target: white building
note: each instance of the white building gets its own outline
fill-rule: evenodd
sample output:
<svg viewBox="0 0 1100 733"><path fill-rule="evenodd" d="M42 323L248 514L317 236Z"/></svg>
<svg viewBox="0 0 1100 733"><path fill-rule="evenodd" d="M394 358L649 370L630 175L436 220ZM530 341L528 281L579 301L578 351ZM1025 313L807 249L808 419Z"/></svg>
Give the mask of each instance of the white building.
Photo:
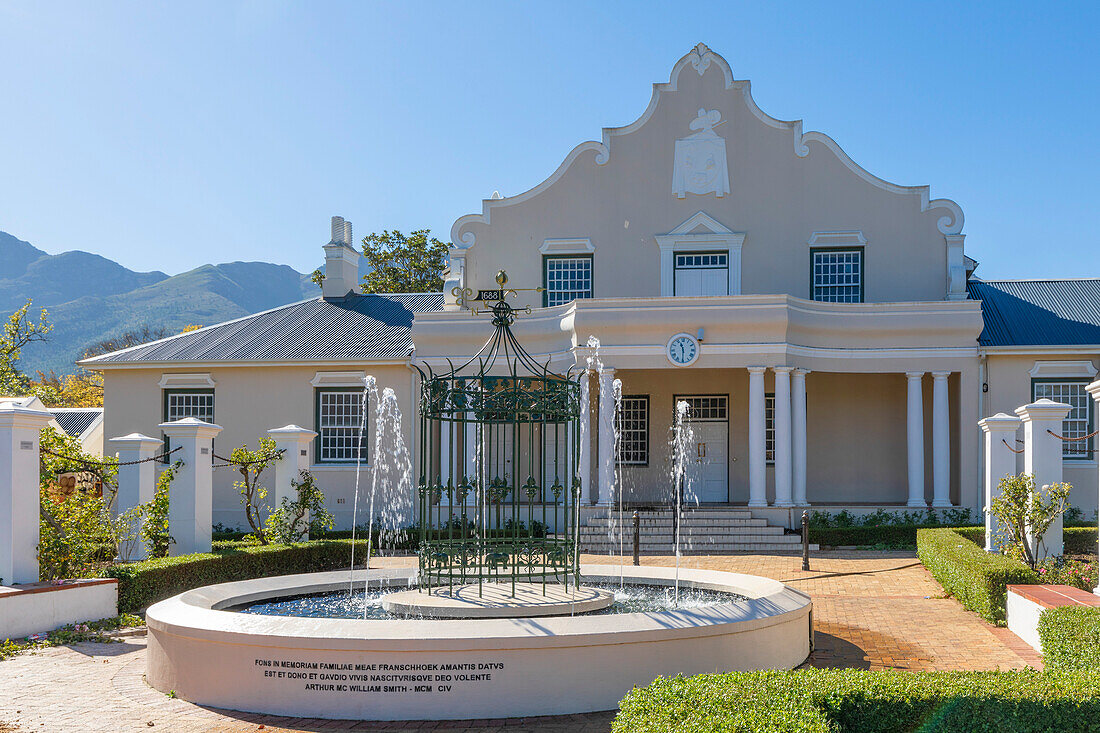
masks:
<svg viewBox="0 0 1100 733"><path fill-rule="evenodd" d="M223 425L215 452L256 441L271 428L293 423L319 432L309 460L343 525L350 517L361 376L371 374L396 391L406 412L406 441L415 447L416 363L440 366L472 356L492 331L485 316L470 311L502 268L531 312L513 328L529 351L558 370L587 365L589 336L599 338L603 376L592 375L592 395L621 378L624 392L620 462L626 502L656 505L670 500L668 433L676 400L690 402L697 446L691 481L700 502L746 506L772 522L790 522L793 506L831 509L947 507L980 508L979 418L1046 396L1074 405L1062 434L1075 438L1091 433L1096 419L1084 386L1095 377L1100 357L1100 280L982 282L964 251L963 212L953 200L931 197L928 187L890 184L860 167L829 137L764 113L724 59L701 44L675 63L668 82L655 85L649 106L635 122L577 146L543 183L519 195L482 201L481 211L455 221L444 294L359 296L350 225L334 220L322 297L81 362L105 374L105 435L154 434L162 421L193 415ZM607 410L593 404L586 496L596 505L612 497L614 450ZM1092 514L1097 500L1095 438L1065 443L1065 476L1076 488L1071 502ZM215 472L215 522L242 523L232 470Z"/></svg>

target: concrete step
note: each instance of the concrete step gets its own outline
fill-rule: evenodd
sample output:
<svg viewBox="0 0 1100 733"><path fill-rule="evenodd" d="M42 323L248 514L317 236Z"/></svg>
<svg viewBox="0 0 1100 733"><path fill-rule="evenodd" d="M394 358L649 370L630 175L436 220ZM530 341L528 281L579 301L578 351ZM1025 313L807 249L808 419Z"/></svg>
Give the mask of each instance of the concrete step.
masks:
<svg viewBox="0 0 1100 733"><path fill-rule="evenodd" d="M692 517L716 519L725 519L752 518L752 514L749 510L743 509L717 510L684 508L680 514L685 517ZM640 519L645 519L658 517L663 518L673 517L675 511L671 509L667 510L639 511ZM634 510L624 509L621 513L613 507L610 512L611 516L622 516L628 518L632 517ZM606 509L597 515L607 517L608 513Z"/></svg>
<svg viewBox="0 0 1100 733"><path fill-rule="evenodd" d="M727 526L744 527L767 526L767 522L764 518L756 519L734 519L730 520L708 519L698 519L690 517L685 517L680 522L681 526L693 526L722 527ZM622 520L615 518L610 520L606 517L589 518L586 526L632 526L632 521L629 517ZM643 528L650 527L671 527L675 525L675 521L671 518L643 519L639 521L639 526Z"/></svg>
<svg viewBox="0 0 1100 733"><path fill-rule="evenodd" d="M720 544L681 546L681 555L700 555L736 552L780 552L796 554L801 551L801 545L793 545L765 543L720 543ZM621 548L617 545L592 545L584 544L581 548L582 553L599 555L604 554L618 555ZM669 545L661 545L641 545L639 549L640 554L649 555L674 555L674 548ZM629 556L633 551L633 546L629 545L622 548L622 552ZM810 551L815 552L820 549L818 545L810 544Z"/></svg>
<svg viewBox="0 0 1100 733"><path fill-rule="evenodd" d="M794 535L764 535L754 536L732 535L722 536L684 536L680 538L681 544L696 544L751 543L757 544L762 543L781 545L801 545L801 539ZM592 544L611 544L617 546L621 543L618 537L613 538L593 536L581 537L581 545ZM642 545L672 545L676 542L674 537L643 537L639 538ZM632 537L622 537L622 545L632 545L633 541Z"/></svg>
<svg viewBox="0 0 1100 733"><path fill-rule="evenodd" d="M747 528L731 528L727 527L709 528L703 528L681 527L679 534L683 536L704 537L713 536L781 536L785 534L784 528L770 526L760 526ZM580 527L580 533L582 537L615 536L622 535L628 537L633 537L632 528ZM638 533L640 537L672 537L677 533L671 528L650 529L641 528Z"/></svg>

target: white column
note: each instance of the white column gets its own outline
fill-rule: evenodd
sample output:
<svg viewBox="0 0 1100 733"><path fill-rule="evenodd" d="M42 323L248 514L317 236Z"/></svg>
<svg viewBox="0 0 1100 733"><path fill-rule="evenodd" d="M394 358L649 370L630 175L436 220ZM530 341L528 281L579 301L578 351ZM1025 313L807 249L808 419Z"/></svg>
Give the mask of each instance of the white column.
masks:
<svg viewBox="0 0 1100 733"><path fill-rule="evenodd" d="M1086 389L1096 402L1096 410L1100 413L1100 379L1089 384ZM1093 590L1096 595L1100 595L1100 584L1098 584L1097 588ZM1100 440L1094 440L1093 446L1100 444ZM1100 507L1100 497L1098 497L1098 507ZM1098 454L1094 453L1095 457Z"/></svg>
<svg viewBox="0 0 1100 733"><path fill-rule="evenodd" d="M212 515L212 440L222 430L220 426L193 418L183 419L158 425L170 441L170 445L181 448L170 460L182 460L183 464L173 480L169 494L169 533L175 542L169 547L172 556L196 553L207 553L211 551Z"/></svg>
<svg viewBox="0 0 1100 733"><path fill-rule="evenodd" d="M156 464L152 459L163 442L158 439L138 433L133 433L128 435L110 439L112 446L116 448L119 461L115 514L120 515L138 506L153 501L156 485ZM137 541L130 552L129 560L136 561L146 559L147 551L144 542Z"/></svg>
<svg viewBox="0 0 1100 733"><path fill-rule="evenodd" d="M296 500L298 494L290 482L298 480L300 472L309 468L309 445L317 437L317 433L294 424L279 428L268 430L267 434L275 441L276 449L283 452L281 458L274 463L275 476L272 506L277 508L285 497L292 502Z"/></svg>
<svg viewBox="0 0 1100 733"><path fill-rule="evenodd" d="M933 458L933 507L950 507L950 435L948 379L950 372L936 371L931 373L933 378L933 422L932 426Z"/></svg>
<svg viewBox="0 0 1100 733"><path fill-rule="evenodd" d="M590 372L586 370L581 373L580 381L579 452L577 471L581 481L581 494L582 500L586 499L592 504L596 503L591 490L591 453L592 431L590 381ZM567 483L566 490L571 490Z"/></svg>
<svg viewBox="0 0 1100 733"><path fill-rule="evenodd" d="M615 479L614 452L615 448L614 423L615 404L613 391L614 369L606 367L598 372L599 380L599 421L598 440L599 462L599 504L611 504L613 500L614 483Z"/></svg>
<svg viewBox="0 0 1100 733"><path fill-rule="evenodd" d="M774 367L775 379L775 408L774 412L775 432L775 506L788 507L792 505L792 465L791 420L792 413L791 402L790 375L791 366Z"/></svg>
<svg viewBox="0 0 1100 733"><path fill-rule="evenodd" d="M1003 413L999 413L978 422L984 434L984 484L985 550L990 553L999 551L995 539L1000 532L998 523L991 510L992 501L1000 494L999 481L1004 478L1016 474L1016 455L1013 451L1016 433L1021 423L1020 418Z"/></svg>
<svg viewBox="0 0 1100 733"><path fill-rule="evenodd" d="M797 368L792 371L792 436L793 444L792 448L793 462L792 468L793 502L796 506L808 506L806 486L807 424L806 397L806 375L810 370Z"/></svg>
<svg viewBox="0 0 1100 733"><path fill-rule="evenodd" d="M1059 403L1044 398L1016 409L1016 414L1023 420L1024 444L1024 473L1033 475L1036 488L1062 482L1063 442L1050 433L1061 433L1063 421L1071 408L1069 404ZM1032 548L1038 559L1063 555L1063 535L1062 518L1058 517L1041 538L1031 538Z"/></svg>
<svg viewBox="0 0 1100 733"><path fill-rule="evenodd" d="M908 507L927 507L924 495L924 442L923 399L921 382L924 372L907 372L907 455L908 477Z"/></svg>
<svg viewBox="0 0 1100 733"><path fill-rule="evenodd" d="M0 584L9 585L39 582L39 565L37 556L40 516L39 433L53 418L49 412L23 407L10 402L0 404Z"/></svg>
<svg viewBox="0 0 1100 733"><path fill-rule="evenodd" d="M749 507L767 507L766 488L765 400L764 375L766 367L751 365L748 369L749 375L749 398L748 402L749 418Z"/></svg>

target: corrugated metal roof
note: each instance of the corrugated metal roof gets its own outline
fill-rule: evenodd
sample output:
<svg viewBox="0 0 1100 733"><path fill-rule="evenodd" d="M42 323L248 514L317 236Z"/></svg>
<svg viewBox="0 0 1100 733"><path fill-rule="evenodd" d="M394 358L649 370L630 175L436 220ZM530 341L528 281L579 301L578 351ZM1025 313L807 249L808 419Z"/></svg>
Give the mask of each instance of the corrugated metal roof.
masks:
<svg viewBox="0 0 1100 733"><path fill-rule="evenodd" d="M88 408L86 409L55 409L50 411L56 421L65 433L74 437L80 437L103 413L103 408Z"/></svg>
<svg viewBox="0 0 1100 733"><path fill-rule="evenodd" d="M95 357L82 362L91 366L116 363L369 360L407 357L412 348L411 327L414 313L440 310L443 304L443 293L412 293L379 295L354 295L341 299L314 299L279 307L271 310L154 342Z"/></svg>
<svg viewBox="0 0 1100 733"><path fill-rule="evenodd" d="M1100 279L985 281L971 278L967 285L970 298L982 301L984 329L978 341L984 346L1065 345L1100 345Z"/></svg>

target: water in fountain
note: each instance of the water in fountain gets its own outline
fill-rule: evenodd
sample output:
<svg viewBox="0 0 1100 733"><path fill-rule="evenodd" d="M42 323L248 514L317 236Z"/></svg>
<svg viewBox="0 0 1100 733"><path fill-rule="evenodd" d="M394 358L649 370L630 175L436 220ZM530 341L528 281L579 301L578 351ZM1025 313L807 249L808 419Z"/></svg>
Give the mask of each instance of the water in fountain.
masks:
<svg viewBox="0 0 1100 733"><path fill-rule="evenodd" d="M376 380L373 376L369 375L363 378L364 386L361 405L361 419L358 434L356 457L356 466L353 499L353 511L351 533L351 557L349 569L349 597L354 594L355 544L356 536L357 516L364 436L369 404L369 396L373 395L377 405L377 389Z"/></svg>
<svg viewBox="0 0 1100 733"><path fill-rule="evenodd" d="M376 497L380 506L378 534L378 543L381 548L387 541L394 545L411 519L412 500L412 461L402 435L402 415L395 392L389 386L382 390L377 403L375 419L375 434L369 507L370 527L374 526ZM372 540L373 532L368 531L368 541L366 566L368 570L374 547ZM364 585L364 599L366 599L369 583L369 573Z"/></svg>
<svg viewBox="0 0 1100 733"><path fill-rule="evenodd" d="M688 402L681 400L676 404L676 418L672 438L673 463L671 475L673 491L675 496L675 554L676 560L675 583L675 601L679 601L679 576L681 556L681 532L683 499L686 493L691 491L691 477L687 470L689 451L694 440L692 428L689 421L690 407Z"/></svg>

